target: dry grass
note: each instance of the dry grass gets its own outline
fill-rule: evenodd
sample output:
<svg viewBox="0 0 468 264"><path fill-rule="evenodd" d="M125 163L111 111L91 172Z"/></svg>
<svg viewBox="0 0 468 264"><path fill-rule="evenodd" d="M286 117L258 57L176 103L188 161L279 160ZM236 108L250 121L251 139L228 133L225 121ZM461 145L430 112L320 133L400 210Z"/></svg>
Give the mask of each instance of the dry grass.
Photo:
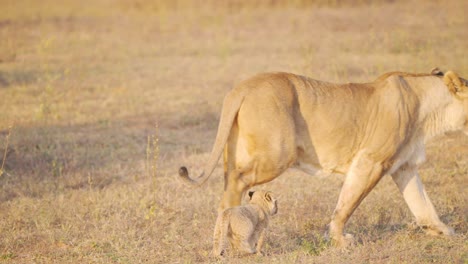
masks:
<svg viewBox="0 0 468 264"><path fill-rule="evenodd" d="M387 71L427 72L435 66L454 70L468 77L468 20L466 16L468 5L465 1L432 2L426 1L353 1L351 5L342 1L225 1L208 1L199 6L188 0L170 1L66 1L0 0L0 99L0 154L7 153L0 182L0 263L168 263L217 262L209 257L216 210L222 190L222 171L218 168L204 187L191 190L176 180L177 168L184 163L197 173L206 159L215 135L223 95L237 82L261 71L290 71L329 81L352 82L368 81ZM342 178L317 179L293 170L263 187L281 195L279 213L272 221L272 229L266 241L266 256L231 259L232 263L466 263L468 258L467 231L467 205L468 139L457 133L435 141L428 146L428 163L420 170L427 189L443 220L455 228L458 235L450 238L428 237L410 225L412 217L391 179L384 179L357 210L348 225L348 231L357 235L359 245L344 254L328 246L322 237L338 195ZM16 123L8 139L11 123Z"/></svg>

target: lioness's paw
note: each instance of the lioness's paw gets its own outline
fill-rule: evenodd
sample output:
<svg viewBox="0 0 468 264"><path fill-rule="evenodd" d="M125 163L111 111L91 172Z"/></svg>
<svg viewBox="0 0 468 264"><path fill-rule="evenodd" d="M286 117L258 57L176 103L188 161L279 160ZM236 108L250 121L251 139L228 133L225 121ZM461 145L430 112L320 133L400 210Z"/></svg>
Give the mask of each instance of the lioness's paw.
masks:
<svg viewBox="0 0 468 264"><path fill-rule="evenodd" d="M348 249L352 246L356 244L356 240L355 240L353 235L349 234L346 233L346 234L340 236L332 239L332 244L335 246L344 250Z"/></svg>
<svg viewBox="0 0 468 264"><path fill-rule="evenodd" d="M424 231L425 229L426 234L435 236L444 235L450 236L455 234L454 229L450 227L443 224L442 225L426 226L423 227Z"/></svg>

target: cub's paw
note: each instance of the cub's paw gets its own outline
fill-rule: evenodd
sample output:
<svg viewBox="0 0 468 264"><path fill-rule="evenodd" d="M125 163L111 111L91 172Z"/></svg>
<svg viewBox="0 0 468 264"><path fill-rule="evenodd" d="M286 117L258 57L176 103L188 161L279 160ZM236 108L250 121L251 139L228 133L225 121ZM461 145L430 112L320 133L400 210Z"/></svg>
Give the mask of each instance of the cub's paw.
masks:
<svg viewBox="0 0 468 264"><path fill-rule="evenodd" d="M224 250L221 251L215 250L212 251L212 256L218 258L224 258L226 255L226 251Z"/></svg>

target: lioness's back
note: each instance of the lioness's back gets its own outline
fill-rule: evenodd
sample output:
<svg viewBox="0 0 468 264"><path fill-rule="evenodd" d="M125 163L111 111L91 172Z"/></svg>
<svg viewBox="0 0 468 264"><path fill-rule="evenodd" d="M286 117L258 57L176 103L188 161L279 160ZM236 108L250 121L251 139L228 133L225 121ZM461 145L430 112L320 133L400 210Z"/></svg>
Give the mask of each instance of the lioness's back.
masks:
<svg viewBox="0 0 468 264"><path fill-rule="evenodd" d="M269 153L255 153L262 146L270 146L282 150L287 149L300 151L288 152L288 156L282 158L281 166L289 167L299 156L299 161L306 160L321 169L342 172L348 168L350 161L349 154L356 152L357 143L360 139L354 138L353 135L361 135L365 126L364 122L369 114L368 104L373 101L373 95L376 91L371 84L336 84L314 80L306 77L289 73L278 72L276 73L263 73L250 78L233 89L232 93L242 93L243 99L236 120L241 128L239 136L240 141L246 140L252 146L252 150L245 155L238 155L241 164L244 159L249 161L254 154L264 156L264 160L276 160L276 157L269 157ZM319 144L314 144L314 152L305 153L299 150L309 149L313 142L323 142ZM257 175L257 180L263 184L262 178L269 178L269 176ZM283 138L281 142L274 138ZM321 161L317 157L322 157ZM245 166L250 166L246 162Z"/></svg>

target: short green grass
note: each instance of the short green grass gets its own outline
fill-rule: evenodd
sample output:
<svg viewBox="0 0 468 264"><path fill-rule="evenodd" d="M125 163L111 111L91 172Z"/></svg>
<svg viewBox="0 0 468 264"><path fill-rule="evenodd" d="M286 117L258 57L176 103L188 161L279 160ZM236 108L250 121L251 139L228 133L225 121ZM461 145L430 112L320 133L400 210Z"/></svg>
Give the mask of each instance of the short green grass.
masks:
<svg viewBox="0 0 468 264"><path fill-rule="evenodd" d="M468 76L466 3L460 0L444 3L421 1L306 1L207 1L200 5L190 1L126 1L58 1L6 0L1 3L0 23L0 153L2 157L0 183L0 263L192 263L197 262L264 263L465 263L467 259L467 205L468 139L458 133L437 139L427 146L428 161L420 171L427 190L444 221L456 229L455 237L429 237L412 224L413 219L396 187L389 178L384 178L357 210L348 224L347 231L355 235L358 244L347 252L335 249L326 242L324 234L336 201L342 181L341 177L315 178L294 170L259 188L268 189L280 195L278 215L273 218L266 242L264 257L252 256L222 261L210 257L211 237L223 186L221 165L202 188L190 189L176 178L178 167L186 164L194 174L200 172L213 143L223 96L238 82L262 71L289 71L328 81L343 82L366 82L387 71L427 72L436 66Z"/></svg>

